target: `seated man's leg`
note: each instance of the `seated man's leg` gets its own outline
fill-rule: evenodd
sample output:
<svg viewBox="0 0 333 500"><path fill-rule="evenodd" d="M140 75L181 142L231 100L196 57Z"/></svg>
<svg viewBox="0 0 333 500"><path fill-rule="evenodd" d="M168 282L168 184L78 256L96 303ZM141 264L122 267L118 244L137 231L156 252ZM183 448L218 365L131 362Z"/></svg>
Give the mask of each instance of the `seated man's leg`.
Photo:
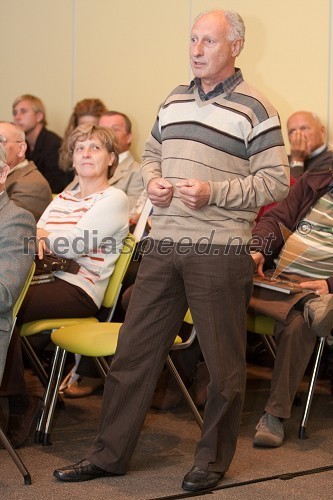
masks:
<svg viewBox="0 0 333 500"><path fill-rule="evenodd" d="M276 447L282 444L284 437L284 430L283 419L290 417L291 409L298 387L303 377L304 373L313 351L315 345L316 339L315 335L306 324L302 313L292 308L285 323L280 322L276 322L276 326L275 337L277 349L271 384L270 395L265 407L265 413L261 419L257 427L257 432L254 439L254 444L258 446L269 446Z"/></svg>

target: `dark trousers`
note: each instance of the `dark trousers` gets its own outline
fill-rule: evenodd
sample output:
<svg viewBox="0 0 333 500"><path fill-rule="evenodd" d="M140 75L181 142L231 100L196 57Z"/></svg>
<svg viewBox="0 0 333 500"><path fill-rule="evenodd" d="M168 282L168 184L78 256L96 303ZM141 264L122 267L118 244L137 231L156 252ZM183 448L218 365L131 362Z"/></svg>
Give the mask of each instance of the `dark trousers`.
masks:
<svg viewBox="0 0 333 500"><path fill-rule="evenodd" d="M265 406L265 411L280 418L290 418L292 406L298 388L310 359L316 342L316 336L307 325L302 312L294 308L299 301L308 295L312 295L312 291L289 295L255 286L249 307L250 312L263 314L275 319L276 358L274 364L269 398ZM299 282L311 280L310 278L292 274L285 274L284 278Z"/></svg>
<svg viewBox="0 0 333 500"><path fill-rule="evenodd" d="M246 348L246 311L251 295L254 263L243 247L239 255L235 255L235 249L221 246L209 246L209 254L200 254L200 248L188 247L187 254L177 245L167 254L162 255L156 248L143 257L123 326L120 332L117 351L112 362L105 385L101 414L99 432L86 457L97 466L114 473L125 473L134 449L154 392L155 386L175 337L181 326L187 307L191 310L202 351L208 367L211 381L208 388L208 401L205 409L203 431L195 453L195 465L215 471L227 471L235 451L245 390L246 372L245 352Z"/></svg>
<svg viewBox="0 0 333 500"><path fill-rule="evenodd" d="M18 325L31 321L42 319L77 317L86 317L95 315L98 310L97 306L93 301L83 290L64 281L56 278L54 282L43 284L30 286L20 309L18 316ZM0 390L0 396L22 395L26 393L27 389L24 377L24 369L19 331L19 327L14 329L7 354L6 363L2 382Z"/></svg>

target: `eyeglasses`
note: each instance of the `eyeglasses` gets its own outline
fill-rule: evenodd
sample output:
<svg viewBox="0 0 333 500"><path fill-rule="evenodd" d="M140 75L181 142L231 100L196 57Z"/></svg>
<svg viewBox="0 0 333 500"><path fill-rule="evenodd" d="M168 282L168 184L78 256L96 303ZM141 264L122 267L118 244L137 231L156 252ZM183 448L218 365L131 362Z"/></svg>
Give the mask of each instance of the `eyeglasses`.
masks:
<svg viewBox="0 0 333 500"><path fill-rule="evenodd" d="M0 136L0 144L4 146L7 142L20 143L25 142L22 140L10 140L5 137L1 135Z"/></svg>

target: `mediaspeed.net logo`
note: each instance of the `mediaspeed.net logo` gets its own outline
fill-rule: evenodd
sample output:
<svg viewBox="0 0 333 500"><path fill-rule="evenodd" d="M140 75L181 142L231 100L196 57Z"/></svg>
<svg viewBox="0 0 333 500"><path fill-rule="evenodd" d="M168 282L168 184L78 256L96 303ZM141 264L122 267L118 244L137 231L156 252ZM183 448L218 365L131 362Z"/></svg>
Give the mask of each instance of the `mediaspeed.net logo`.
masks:
<svg viewBox="0 0 333 500"><path fill-rule="evenodd" d="M272 277L276 278L286 269L296 261L299 257L303 255L305 251L309 248L308 244L304 243L297 233L304 235L311 233L311 224L306 221L301 221L298 225L294 233L287 228L281 223L279 221L279 227L283 237L284 241L284 245L282 250L275 270Z"/></svg>

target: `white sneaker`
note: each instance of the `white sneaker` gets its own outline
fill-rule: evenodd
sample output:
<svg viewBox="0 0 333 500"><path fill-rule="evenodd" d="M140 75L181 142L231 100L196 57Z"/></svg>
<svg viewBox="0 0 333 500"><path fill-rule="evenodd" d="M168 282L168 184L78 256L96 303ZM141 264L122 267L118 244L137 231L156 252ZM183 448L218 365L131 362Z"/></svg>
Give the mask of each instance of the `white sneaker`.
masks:
<svg viewBox="0 0 333 500"><path fill-rule="evenodd" d="M264 413L256 427L257 432L256 433L253 440L253 444L256 446L265 447L279 447L283 443L284 437L284 425L279 418L272 415L268 413Z"/></svg>
<svg viewBox="0 0 333 500"><path fill-rule="evenodd" d="M333 294L325 294L317 298L312 299L305 303L304 308L304 317L306 322L311 329L316 335L321 337L328 336L333 328Z"/></svg>

